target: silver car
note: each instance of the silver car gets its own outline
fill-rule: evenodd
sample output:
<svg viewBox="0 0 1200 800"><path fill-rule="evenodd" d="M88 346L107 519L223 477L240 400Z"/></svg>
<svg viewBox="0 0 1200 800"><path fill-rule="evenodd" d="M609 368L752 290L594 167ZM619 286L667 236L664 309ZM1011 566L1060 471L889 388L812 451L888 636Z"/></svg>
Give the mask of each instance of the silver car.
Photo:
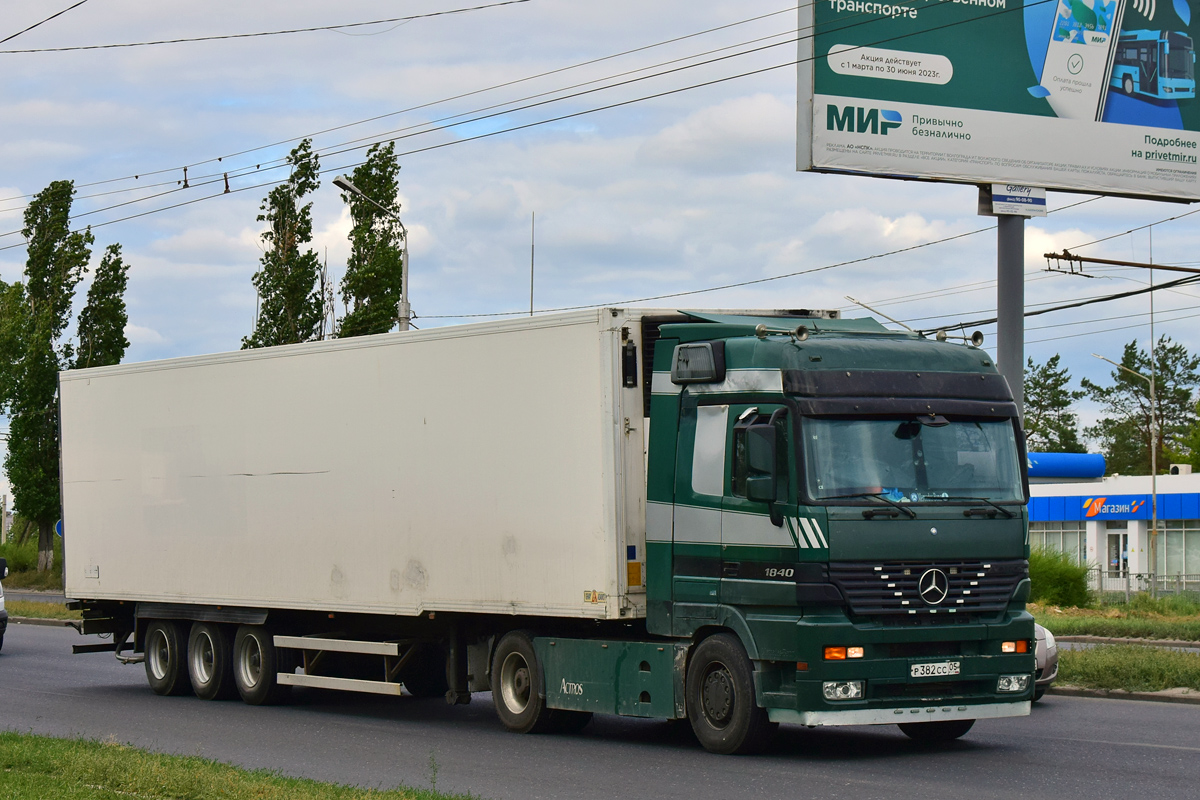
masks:
<svg viewBox="0 0 1200 800"><path fill-rule="evenodd" d="M1035 689L1033 698L1035 702L1041 699L1049 685L1056 679L1058 672L1058 651L1056 642L1053 634L1042 626L1035 623L1035 650L1036 662Z"/></svg>

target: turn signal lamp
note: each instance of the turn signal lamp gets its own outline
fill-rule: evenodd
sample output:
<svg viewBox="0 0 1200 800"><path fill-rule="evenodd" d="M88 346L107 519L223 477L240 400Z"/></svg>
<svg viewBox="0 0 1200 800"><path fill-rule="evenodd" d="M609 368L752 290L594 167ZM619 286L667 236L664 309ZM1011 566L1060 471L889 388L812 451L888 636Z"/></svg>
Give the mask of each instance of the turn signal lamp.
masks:
<svg viewBox="0 0 1200 800"><path fill-rule="evenodd" d="M1008 641L1002 642L1002 653L1027 653L1029 650L1029 644L1028 640L1019 640L1015 641Z"/></svg>
<svg viewBox="0 0 1200 800"><path fill-rule="evenodd" d="M849 647L835 646L824 648L824 656L825 660L844 660L848 658L852 659L864 657L864 648L860 646Z"/></svg>

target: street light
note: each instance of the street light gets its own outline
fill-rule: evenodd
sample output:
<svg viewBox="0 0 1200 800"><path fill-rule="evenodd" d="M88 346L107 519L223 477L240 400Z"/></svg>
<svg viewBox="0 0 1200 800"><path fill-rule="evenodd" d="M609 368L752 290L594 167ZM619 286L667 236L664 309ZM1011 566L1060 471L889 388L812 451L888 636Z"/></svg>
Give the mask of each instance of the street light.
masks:
<svg viewBox="0 0 1200 800"><path fill-rule="evenodd" d="M335 177L333 183L337 188L366 200L394 218L400 226L402 245L401 259L402 271L402 278L401 295L398 306L399 331L409 331L411 318L411 310L408 298L409 274L409 264L407 240L407 231L397 212L382 205L356 187L346 175Z"/></svg>
<svg viewBox="0 0 1200 800"><path fill-rule="evenodd" d="M1157 441L1158 419L1155 384L1155 380L1103 356L1093 353L1092 355L1148 383L1151 415L1151 433L1150 450L1152 490L1152 523L1150 541L1150 552L1151 574L1155 575L1157 568L1156 549L1157 525L1157 494L1156 487L1157 465ZM1152 594L1156 594L1156 585L1152 582Z"/></svg>

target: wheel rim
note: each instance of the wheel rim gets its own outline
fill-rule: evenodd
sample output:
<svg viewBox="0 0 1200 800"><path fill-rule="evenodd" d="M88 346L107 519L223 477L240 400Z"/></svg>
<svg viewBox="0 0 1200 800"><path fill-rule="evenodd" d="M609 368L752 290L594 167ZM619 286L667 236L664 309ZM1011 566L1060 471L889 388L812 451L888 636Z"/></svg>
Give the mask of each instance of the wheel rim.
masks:
<svg viewBox="0 0 1200 800"><path fill-rule="evenodd" d="M252 689L258 685L262 677L263 666L262 647L256 636L246 636L239 651L238 664L238 671L241 683L245 688Z"/></svg>
<svg viewBox="0 0 1200 800"><path fill-rule="evenodd" d="M167 677L171 656L171 650L169 641L164 631L156 628L150 635L146 648L146 658L155 679L161 681Z"/></svg>
<svg viewBox="0 0 1200 800"><path fill-rule="evenodd" d="M707 721L716 728L724 728L731 719L735 701L735 692L732 676L724 664L714 663L705 672L700 685L701 708Z"/></svg>
<svg viewBox="0 0 1200 800"><path fill-rule="evenodd" d="M504 704L511 712L518 715L524 712L529 705L532 686L529 666L525 658L519 653L513 652L506 657L501 668L501 693Z"/></svg>
<svg viewBox="0 0 1200 800"><path fill-rule="evenodd" d="M211 682L214 673L215 657L215 647L210 634L206 631L202 631L196 637L195 646L191 655L193 673L197 682L203 685Z"/></svg>

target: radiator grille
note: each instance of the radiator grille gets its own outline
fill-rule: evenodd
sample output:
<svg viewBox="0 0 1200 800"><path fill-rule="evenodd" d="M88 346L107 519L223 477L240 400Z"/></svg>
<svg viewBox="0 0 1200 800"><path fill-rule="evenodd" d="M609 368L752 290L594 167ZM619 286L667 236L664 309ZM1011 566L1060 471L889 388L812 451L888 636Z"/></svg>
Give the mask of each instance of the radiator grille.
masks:
<svg viewBox="0 0 1200 800"><path fill-rule="evenodd" d="M829 565L830 580L840 589L853 615L897 621L950 622L963 616L992 616L1004 610L1019 581L1028 576L1028 560L999 561L857 562L834 562Z"/></svg>

